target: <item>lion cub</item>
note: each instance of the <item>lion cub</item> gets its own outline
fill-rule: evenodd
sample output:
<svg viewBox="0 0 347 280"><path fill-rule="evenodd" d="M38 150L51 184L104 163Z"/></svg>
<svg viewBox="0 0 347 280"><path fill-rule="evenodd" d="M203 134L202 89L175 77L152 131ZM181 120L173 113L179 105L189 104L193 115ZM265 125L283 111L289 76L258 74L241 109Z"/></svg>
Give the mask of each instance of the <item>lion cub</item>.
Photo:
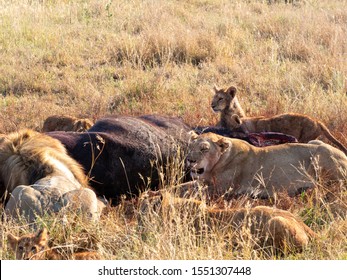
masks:
<svg viewBox="0 0 347 280"><path fill-rule="evenodd" d="M325 136L329 140L347 155L347 148L335 138L326 126L321 122L304 115L292 113L282 114L271 117L247 117L241 118L235 114L230 119L228 128L232 130L242 131L246 133L273 132L278 132L293 136L299 141L297 142L306 143L316 139L321 136Z"/></svg>
<svg viewBox="0 0 347 280"><path fill-rule="evenodd" d="M98 260L101 258L97 252L85 252L73 253L70 257L64 256L48 246L48 241L49 237L46 228L44 228L33 234L27 234L20 237L15 236L10 233L8 235L8 240L10 247L15 253L17 260L61 260L65 259L82 260Z"/></svg>
<svg viewBox="0 0 347 280"><path fill-rule="evenodd" d="M68 116L52 115L54 116L49 116L44 122L42 130L42 132L59 131L67 131L82 132L87 131L92 125L93 127L93 123L91 120L87 119L81 119L73 117Z"/></svg>
<svg viewBox="0 0 347 280"><path fill-rule="evenodd" d="M211 106L215 112L220 112L220 119L219 126L230 129L234 131L247 133L276 132L282 133L296 137L299 142L306 143L319 137L324 136L346 154L347 154L347 148L339 142L322 122L313 119L308 116L300 114L292 113L276 115L272 117L246 117L236 97L236 87L231 87L226 90L215 90L215 94Z"/></svg>

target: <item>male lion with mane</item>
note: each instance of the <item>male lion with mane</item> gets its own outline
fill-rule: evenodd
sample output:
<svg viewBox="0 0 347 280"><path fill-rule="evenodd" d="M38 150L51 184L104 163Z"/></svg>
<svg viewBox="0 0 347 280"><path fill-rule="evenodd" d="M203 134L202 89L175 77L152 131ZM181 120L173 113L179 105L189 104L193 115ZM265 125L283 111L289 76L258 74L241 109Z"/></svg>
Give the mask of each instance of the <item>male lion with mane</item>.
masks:
<svg viewBox="0 0 347 280"><path fill-rule="evenodd" d="M63 209L79 209L93 220L97 219L99 214L98 207L101 207L94 192L88 188L88 184L87 179L81 166L73 159L68 155L63 145L57 140L46 135L30 130L23 130L0 136L0 180L3 187L0 194L6 202L5 209L5 213L11 217L18 219L23 216L30 222L34 221L37 215L42 216L47 212L57 212Z"/></svg>
<svg viewBox="0 0 347 280"><path fill-rule="evenodd" d="M224 192L231 188L236 195L246 194L263 198L272 197L275 192L287 192L291 197L303 190L314 187L320 176L328 181L341 181L346 182L347 174L347 156L339 150L327 144L316 141L312 144L293 143L259 148L253 146L242 140L228 138L211 133L203 134L199 136L192 132L192 141L188 147L187 164L192 178L205 182L211 190Z"/></svg>

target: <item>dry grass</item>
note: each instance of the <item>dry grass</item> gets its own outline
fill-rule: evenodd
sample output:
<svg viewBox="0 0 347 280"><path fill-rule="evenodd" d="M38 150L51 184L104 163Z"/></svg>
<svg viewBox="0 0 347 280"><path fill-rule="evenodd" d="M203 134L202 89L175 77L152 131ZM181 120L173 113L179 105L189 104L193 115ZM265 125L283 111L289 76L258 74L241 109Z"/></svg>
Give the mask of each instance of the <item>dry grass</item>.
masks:
<svg viewBox="0 0 347 280"><path fill-rule="evenodd" d="M209 109L214 82L221 86L237 85L241 102L247 114L254 116L290 112L304 113L323 121L343 144L347 145L347 19L346 0L307 0L285 5L282 0L270 5L265 1L219 1L215 0L171 1L53 0L0 0L0 132L5 133L26 127L40 129L45 118L54 114L85 115L94 120L106 114L138 114L153 113L181 116L191 125L217 123L217 116ZM111 209L98 226L85 225L77 221L72 224L61 224L55 217L47 217L39 223L49 226L52 239L57 245L93 243L97 246L105 258L118 259L245 259L277 258L252 251L245 245L241 251L226 250L223 242L214 236L195 236L187 227L171 224L163 225L163 221L150 218L150 231L144 239L135 221L126 219L123 208ZM346 191L344 187L335 193L334 203L329 195L322 197L321 187L313 192L296 199L278 196L275 201L252 201L251 203L273 204L299 214L318 234L319 238L302 254L281 256L286 259L347 259L346 214ZM6 234L31 231L28 227L7 223L1 227L2 259L13 258L6 246Z"/></svg>
<svg viewBox="0 0 347 280"><path fill-rule="evenodd" d="M280 194L273 200L253 200L245 198L226 202L214 202L203 199L203 204L221 208L235 207L239 206L250 207L260 205L274 205L278 208L285 209L296 214L317 233L317 237L313 240L303 252L295 253L289 251L282 254L277 254L271 250L255 248L253 238L247 230L243 229L240 234L230 231L223 224L223 231L217 228L210 231L197 232L194 225L198 219L203 219L203 207L199 208L193 203L168 204L160 206L157 200L152 200L147 208L143 208L143 200L124 201L117 207L107 209L103 215L100 222L96 225L83 222L78 215L72 213L64 218L60 216L47 216L39 219L35 227L39 228L43 226L49 229L51 240L51 246L60 250L62 254L87 250L98 251L104 259L180 259L184 260L219 259L315 259L347 259L347 239L346 233L347 227L346 213L347 205L347 192L345 188L336 190L332 193L322 189L318 185L317 189L293 199L284 194ZM14 257L6 242L8 232L18 235L36 231L32 224L5 222L0 231L2 244L1 259L10 259ZM231 240L237 240L237 247L232 246Z"/></svg>

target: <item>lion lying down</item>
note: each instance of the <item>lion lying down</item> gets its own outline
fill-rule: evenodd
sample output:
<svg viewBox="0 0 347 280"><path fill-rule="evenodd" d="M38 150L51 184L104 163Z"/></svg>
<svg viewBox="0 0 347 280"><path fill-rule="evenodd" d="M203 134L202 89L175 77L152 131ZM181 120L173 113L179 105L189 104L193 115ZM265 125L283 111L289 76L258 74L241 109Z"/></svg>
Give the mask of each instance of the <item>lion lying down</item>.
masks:
<svg viewBox="0 0 347 280"><path fill-rule="evenodd" d="M92 252L86 251L68 254L61 254L55 249L50 248L48 243L49 239L49 236L46 228L43 228L32 234L27 234L19 237L14 235L10 233L8 235L8 240L10 248L14 251L17 260L61 260L65 259L82 260L93 260L100 259L100 255L96 252Z"/></svg>
<svg viewBox="0 0 347 280"><path fill-rule="evenodd" d="M29 222L35 221L36 216L42 216L47 213L65 210L70 210L74 211L79 210L89 218L96 221L99 217L101 204L92 190L88 188L86 177L81 167L75 160L68 156L66 150L59 141L46 135L29 130L23 130L16 133L12 133L0 138L0 178L2 185L7 187L1 190L1 196L8 200L5 206L5 211L8 216L18 219L23 216Z"/></svg>
<svg viewBox="0 0 347 280"><path fill-rule="evenodd" d="M153 222L153 217L158 217L158 213L165 223L178 222L180 218L187 226L192 225L199 236L203 230L216 234L236 246L242 246L243 241L248 244L246 240L248 236L253 248L272 249L277 252L292 251L300 251L306 247L311 239L315 237L315 233L298 218L292 214L290 212L265 206L258 206L253 208L221 209L209 207L200 201L194 199L178 198L167 192L163 192L162 195L143 199L140 205L139 225L144 231L148 222L150 228ZM150 214L154 211L154 216Z"/></svg>
<svg viewBox="0 0 347 280"><path fill-rule="evenodd" d="M286 191L291 197L303 190L314 187L319 177L330 181L347 180L347 156L339 150L320 141L316 141L312 144L293 143L259 148L251 145L241 140L224 137L211 133L203 134L199 136L193 133L191 142L188 149L187 164L191 171L192 178L202 181L208 185L210 190L216 190L220 192L224 192L232 188L232 193L237 195L244 194L265 198L273 196L274 192L281 192Z"/></svg>

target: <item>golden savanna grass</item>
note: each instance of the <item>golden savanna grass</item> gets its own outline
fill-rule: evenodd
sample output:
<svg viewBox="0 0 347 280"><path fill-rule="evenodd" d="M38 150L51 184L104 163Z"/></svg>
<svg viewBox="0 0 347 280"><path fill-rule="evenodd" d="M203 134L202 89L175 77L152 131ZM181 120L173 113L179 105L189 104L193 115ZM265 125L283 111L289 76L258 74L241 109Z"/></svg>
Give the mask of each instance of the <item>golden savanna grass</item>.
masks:
<svg viewBox="0 0 347 280"><path fill-rule="evenodd" d="M217 124L218 117L210 108L213 84L223 87L237 85L239 101L249 116L270 115L289 112L304 113L323 121L337 138L347 146L347 0L304 0L285 5L284 1L237 0L233 1L203 0L183 1L167 0L140 1L90 0L0 0L0 133L7 133L23 128L41 129L44 120L50 115L63 114L95 120L107 114L127 114L136 115L152 113L180 116L191 125ZM247 233L237 250L230 248L223 238L215 234L197 235L186 226L196 213L180 208L176 211L193 215L178 215L182 222L164 221L153 213L145 213L144 225L140 228L134 215L139 212L138 204L125 201L117 208L110 208L97 226L87 225L74 216L72 223L61 223L57 217L43 217L38 224L49 227L52 245L73 251L82 248L98 249L104 258L119 259L347 259L346 217L347 199L346 183L332 192L325 191L324 182L317 182L316 189L293 199L281 194L269 201L244 199L230 201L231 206L264 204L286 209L300 216L319 235L303 253L276 255L250 249ZM27 226L7 222L1 226L1 259L14 258L7 245L7 232L23 233L35 231ZM173 167L172 178L180 178L180 168ZM178 183L173 179L163 187ZM230 206L221 200L217 202L224 207ZM206 199L207 204L216 203Z"/></svg>

